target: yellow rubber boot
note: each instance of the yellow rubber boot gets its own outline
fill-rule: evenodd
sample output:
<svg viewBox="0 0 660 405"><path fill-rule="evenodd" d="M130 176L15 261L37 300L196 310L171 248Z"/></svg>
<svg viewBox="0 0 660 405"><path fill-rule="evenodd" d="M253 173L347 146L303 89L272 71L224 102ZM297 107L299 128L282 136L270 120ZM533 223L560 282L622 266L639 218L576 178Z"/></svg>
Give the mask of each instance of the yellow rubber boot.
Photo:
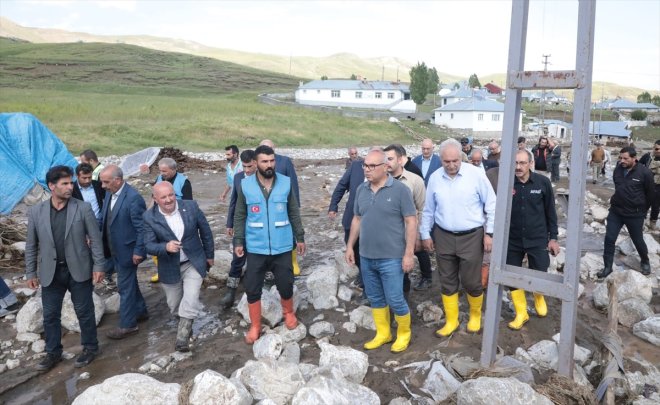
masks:
<svg viewBox="0 0 660 405"><path fill-rule="evenodd" d="M409 312L408 314L401 316L395 315L395 319L397 323L397 337L395 343L391 347L391 352L396 353L403 352L408 348L411 337L411 317Z"/></svg>
<svg viewBox="0 0 660 405"><path fill-rule="evenodd" d="M520 330L523 326L529 319L529 316L527 310L527 302L525 294L525 291L521 289L511 290L511 297L513 302L516 315L515 319L508 324L508 328L515 330Z"/></svg>
<svg viewBox="0 0 660 405"><path fill-rule="evenodd" d="M159 276L157 272L156 274L151 277L150 281L153 283L158 283L159 281ZM158 265L158 257L156 256L152 256L152 259L157 268Z"/></svg>
<svg viewBox="0 0 660 405"><path fill-rule="evenodd" d="M441 337L446 337L451 335L459 326L459 316L458 293L449 296L445 295L442 295L442 300L444 308L446 321L445 325L440 329L435 332L436 336Z"/></svg>
<svg viewBox="0 0 660 405"><path fill-rule="evenodd" d="M474 333L478 332L481 328L481 322L483 299L483 292L480 296L474 297L468 294L467 293L467 298L469 305L470 309L469 314L469 320L467 326L467 331Z"/></svg>
<svg viewBox="0 0 660 405"><path fill-rule="evenodd" d="M364 344L363 347L368 350L372 350L392 341L389 306L382 308L372 308L372 312L376 328L376 336L370 341Z"/></svg>
<svg viewBox="0 0 660 405"><path fill-rule="evenodd" d="M547 314L547 306L543 294L533 293L536 312L539 317L545 317Z"/></svg>
<svg viewBox="0 0 660 405"><path fill-rule="evenodd" d="M300 268L297 259L297 253L295 247L292 251L292 261L293 271L293 275L296 276L300 275Z"/></svg>

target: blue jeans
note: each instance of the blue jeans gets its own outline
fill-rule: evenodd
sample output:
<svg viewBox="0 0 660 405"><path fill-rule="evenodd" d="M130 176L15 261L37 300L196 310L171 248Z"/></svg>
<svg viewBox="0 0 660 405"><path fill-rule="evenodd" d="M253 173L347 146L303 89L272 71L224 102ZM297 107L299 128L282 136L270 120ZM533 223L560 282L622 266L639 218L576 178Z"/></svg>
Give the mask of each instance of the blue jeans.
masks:
<svg viewBox="0 0 660 405"><path fill-rule="evenodd" d="M56 269L54 277L50 285L42 288L43 321L46 341L45 352L60 356L62 352L61 337L61 316L63 300L67 290L70 291L73 304L81 328L81 345L92 351L98 351L98 344L93 299L93 286L92 279L82 282L77 282L71 276L67 267L63 266Z"/></svg>
<svg viewBox="0 0 660 405"><path fill-rule="evenodd" d="M382 308L389 306L397 316L402 316L409 313L409 307L404 297L402 288L404 275L402 268L402 259L369 259L362 256L360 258L362 276L364 283L367 296L371 303L371 308Z"/></svg>
<svg viewBox="0 0 660 405"><path fill-rule="evenodd" d="M147 306L139 288L137 277L137 266L125 268L118 265L116 257L113 257L114 263L114 268L117 274L117 286L120 296L120 328L132 328L136 326L138 316L147 314Z"/></svg>
<svg viewBox="0 0 660 405"><path fill-rule="evenodd" d="M7 285L3 278L1 276L0 278L0 299L4 299L4 298L8 297L11 292L11 290Z"/></svg>

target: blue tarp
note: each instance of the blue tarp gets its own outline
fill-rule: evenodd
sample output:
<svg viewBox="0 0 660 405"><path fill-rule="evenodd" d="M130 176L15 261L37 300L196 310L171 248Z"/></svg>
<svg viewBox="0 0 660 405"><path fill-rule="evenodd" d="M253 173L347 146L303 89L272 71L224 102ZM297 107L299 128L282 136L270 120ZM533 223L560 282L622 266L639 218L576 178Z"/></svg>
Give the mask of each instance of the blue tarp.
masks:
<svg viewBox="0 0 660 405"><path fill-rule="evenodd" d="M58 165L66 165L74 169L78 163L62 141L33 115L26 113L0 113L0 214L9 214L12 210L34 186L38 183L47 190L45 178L47 171L52 167Z"/></svg>

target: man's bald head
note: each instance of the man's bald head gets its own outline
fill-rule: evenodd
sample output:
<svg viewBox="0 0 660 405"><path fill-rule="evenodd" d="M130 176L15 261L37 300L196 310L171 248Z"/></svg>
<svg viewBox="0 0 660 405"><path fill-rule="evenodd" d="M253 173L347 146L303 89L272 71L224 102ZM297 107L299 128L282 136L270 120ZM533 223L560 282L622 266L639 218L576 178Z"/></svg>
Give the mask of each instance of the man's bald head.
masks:
<svg viewBox="0 0 660 405"><path fill-rule="evenodd" d="M428 138L425 138L421 143L422 156L426 159L429 159L433 153L433 149L434 145L432 140Z"/></svg>
<svg viewBox="0 0 660 405"><path fill-rule="evenodd" d="M172 184L166 181L162 181L154 185L153 188L152 193L154 201L164 213L171 214L176 208L176 198Z"/></svg>
<svg viewBox="0 0 660 405"><path fill-rule="evenodd" d="M263 145L268 146L273 149L275 148L275 144L269 139L265 139L261 141L260 146Z"/></svg>

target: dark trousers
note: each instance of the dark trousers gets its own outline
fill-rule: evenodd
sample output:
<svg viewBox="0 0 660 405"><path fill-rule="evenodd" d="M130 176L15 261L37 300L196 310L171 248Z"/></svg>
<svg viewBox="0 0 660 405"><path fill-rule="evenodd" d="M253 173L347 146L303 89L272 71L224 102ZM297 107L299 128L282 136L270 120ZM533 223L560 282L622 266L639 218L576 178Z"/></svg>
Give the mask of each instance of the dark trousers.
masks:
<svg viewBox="0 0 660 405"><path fill-rule="evenodd" d="M137 317L143 315L147 315L147 306L139 288L137 277L137 266L124 268L118 265L116 258L113 257L114 263L114 268L117 274L117 286L120 296L120 328L134 328L137 324Z"/></svg>
<svg viewBox="0 0 660 405"><path fill-rule="evenodd" d="M415 255L418 259L421 273L423 278L431 280L432 276L432 270L431 265L430 256L428 252L424 250L419 250L421 251L415 252Z"/></svg>
<svg viewBox="0 0 660 405"><path fill-rule="evenodd" d="M81 333L81 346L93 351L98 351L98 342L93 300L93 286L92 279L82 282L75 281L71 276L66 266L58 266L51 284L46 287L42 287L42 300L46 346L45 351L50 354L61 355L63 348L61 344L61 315L63 300L67 290L71 293L71 297L75 312L79 321Z"/></svg>
<svg viewBox="0 0 660 405"><path fill-rule="evenodd" d="M646 217L627 217L621 216L610 209L607 219L603 258L605 263L613 263L615 248L615 243L621 229L625 225L642 262L648 262L648 250L645 242L643 238L643 224Z"/></svg>
<svg viewBox="0 0 660 405"><path fill-rule="evenodd" d="M653 222L657 221L658 217L660 213L660 184L656 184L655 186L653 199L651 203L651 207L650 220Z"/></svg>
<svg viewBox="0 0 660 405"><path fill-rule="evenodd" d="M259 301L261 297L264 281L265 272L269 270L273 272L275 279L275 283L282 299L290 299L293 295L293 284L294 282L291 251L276 255L264 255L251 253L247 253L247 269L245 273L243 281L247 295L248 303L253 303Z"/></svg>
<svg viewBox="0 0 660 405"><path fill-rule="evenodd" d="M7 297L11 292L11 290L7 285L3 278L0 277L0 299L3 299Z"/></svg>
<svg viewBox="0 0 660 405"><path fill-rule="evenodd" d="M483 290L481 279L481 269L483 258L483 238L484 232L482 227L469 234L457 236L451 233L441 230L438 226L434 226L433 233L441 292L444 295L453 295L459 291L459 281L469 295L476 297L482 294Z"/></svg>
<svg viewBox="0 0 660 405"><path fill-rule="evenodd" d="M520 245L512 244L510 240L507 252L507 264L519 267L521 267L525 255L527 255L528 261L528 267L531 269L546 272L550 264L549 254L546 246L542 246L527 248L525 248Z"/></svg>
<svg viewBox="0 0 660 405"><path fill-rule="evenodd" d="M247 256L248 251L244 248L245 254L241 257L236 256L235 252L232 250L233 256L228 277L236 278L240 278L242 275L242 270L246 262Z"/></svg>
<svg viewBox="0 0 660 405"><path fill-rule="evenodd" d="M556 161L552 160L550 169L551 175L551 181L554 182L559 181L560 177L559 170L560 165L560 161L558 160Z"/></svg>

